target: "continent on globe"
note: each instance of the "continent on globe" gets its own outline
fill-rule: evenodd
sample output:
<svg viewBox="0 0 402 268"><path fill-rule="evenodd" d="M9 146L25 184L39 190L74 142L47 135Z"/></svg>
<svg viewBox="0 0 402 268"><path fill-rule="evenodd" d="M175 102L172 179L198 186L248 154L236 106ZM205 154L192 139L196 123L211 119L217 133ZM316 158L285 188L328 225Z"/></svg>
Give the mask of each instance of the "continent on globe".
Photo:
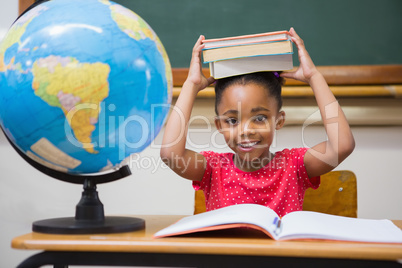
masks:
<svg viewBox="0 0 402 268"><path fill-rule="evenodd" d="M32 70L33 76L32 88L34 89L36 95L50 105L61 108L67 119L74 133L77 140L83 144L83 148L91 153L96 153L91 142L91 134L95 129L95 125L98 121L100 110L100 104L109 94L108 76L111 68L106 64L102 63L81 63L73 57L63 57L51 55L45 58L41 58L34 62Z"/></svg>
<svg viewBox="0 0 402 268"><path fill-rule="evenodd" d="M67 172L69 167L71 169L75 168L81 164L81 161L77 160L66 154L48 141L46 138L41 138L41 139L30 147L30 148L34 153L27 151L27 156L41 164L50 167L55 170ZM44 159L48 159L50 161L42 160Z"/></svg>
<svg viewBox="0 0 402 268"><path fill-rule="evenodd" d="M20 43L22 35L26 32L26 28L33 19L39 15L42 11L48 8L45 6L39 6L15 22L13 26L13 30L8 33L6 38L3 39L3 42L0 43L0 72L4 72L13 65L15 59L11 59L9 66L6 65L4 55L7 49L13 45Z"/></svg>

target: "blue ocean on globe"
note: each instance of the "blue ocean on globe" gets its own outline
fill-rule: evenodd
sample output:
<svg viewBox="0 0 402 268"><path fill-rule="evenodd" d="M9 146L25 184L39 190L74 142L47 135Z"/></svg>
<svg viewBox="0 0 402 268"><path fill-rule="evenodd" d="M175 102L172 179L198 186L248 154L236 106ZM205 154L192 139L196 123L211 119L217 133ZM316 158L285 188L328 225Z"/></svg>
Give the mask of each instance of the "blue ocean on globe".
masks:
<svg viewBox="0 0 402 268"><path fill-rule="evenodd" d="M132 11L114 2L103 0L51 0L36 6L24 14L13 24L0 44L0 124L6 135L23 153L35 161L52 169L71 174L87 174L116 169L132 154L140 152L150 145L162 127L168 111L172 96L172 71L167 54L157 35L143 19Z"/></svg>

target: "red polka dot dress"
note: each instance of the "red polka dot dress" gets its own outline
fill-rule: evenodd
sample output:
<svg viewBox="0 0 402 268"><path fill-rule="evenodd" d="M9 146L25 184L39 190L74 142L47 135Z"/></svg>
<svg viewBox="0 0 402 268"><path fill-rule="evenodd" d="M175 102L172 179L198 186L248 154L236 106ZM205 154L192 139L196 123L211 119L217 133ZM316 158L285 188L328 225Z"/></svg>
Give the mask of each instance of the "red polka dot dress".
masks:
<svg viewBox="0 0 402 268"><path fill-rule="evenodd" d="M271 207L281 218L289 212L302 210L303 199L305 190L310 187L316 189L320 183L320 177L308 178L304 163L304 158L307 148L295 148L276 152L274 158L264 167L256 171L250 172L246 172L242 171L235 166L233 160L234 153L217 153L209 151L201 152L207 160L207 165L203 178L201 182L193 182L193 186L196 190L203 189L206 201L206 210L208 211L227 206L244 203L253 203Z"/></svg>

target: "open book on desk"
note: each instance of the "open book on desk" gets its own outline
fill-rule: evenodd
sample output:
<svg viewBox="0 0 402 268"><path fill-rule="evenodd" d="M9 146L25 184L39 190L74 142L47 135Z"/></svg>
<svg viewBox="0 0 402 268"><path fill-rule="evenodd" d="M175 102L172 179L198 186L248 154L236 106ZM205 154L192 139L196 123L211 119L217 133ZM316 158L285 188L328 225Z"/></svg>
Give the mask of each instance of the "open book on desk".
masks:
<svg viewBox="0 0 402 268"><path fill-rule="evenodd" d="M402 243L402 230L400 229L389 220L377 220L352 218L307 211L299 211L290 213L281 218L271 209L262 205L252 204L241 204L222 208L199 214L185 217L173 224L161 230L154 235L155 238L165 237L207 231L234 228L251 228L259 230L263 232L273 239L278 240L314 239L379 243Z"/></svg>

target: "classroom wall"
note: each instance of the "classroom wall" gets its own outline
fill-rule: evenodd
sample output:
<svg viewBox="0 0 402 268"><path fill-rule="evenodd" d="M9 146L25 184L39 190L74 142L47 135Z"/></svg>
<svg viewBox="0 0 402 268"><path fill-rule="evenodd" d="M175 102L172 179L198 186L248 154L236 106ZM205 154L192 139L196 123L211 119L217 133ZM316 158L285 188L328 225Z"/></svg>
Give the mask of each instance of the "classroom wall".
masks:
<svg viewBox="0 0 402 268"><path fill-rule="evenodd" d="M79 200L82 190L81 186L66 183L49 178L29 166L12 148L0 132L0 267L14 267L26 257L32 255L34 251L13 250L10 246L11 238L29 232L33 221L48 218L73 216L75 206ZM402 156L402 124L384 125L378 123L390 116L383 107L376 112L376 122L362 124L354 123L352 128L356 141L356 148L353 154L336 169L352 169L358 177L358 194L359 218L379 218L402 219L402 196L400 192L402 188L402 171L400 167ZM138 155L132 157L130 164L133 175L122 180L98 186L100 197L105 206L106 215L123 214L191 214L193 209L193 194L191 183L180 178L162 164L159 159L159 146L163 130L152 146ZM303 137L302 124L290 124L277 133L275 144L272 149L276 151L286 147L312 145L324 138L321 126L311 126L306 129ZM208 131L208 125L194 124L190 131L190 139L195 147L207 145L205 149L212 148L211 143L221 148L217 149L224 152L223 140L212 125ZM0 39L17 15L17 1L0 0ZM212 99L197 103L195 114L204 114L205 109L212 106ZM353 110L360 110L360 116L364 116L365 110L354 107L347 115L353 117ZM285 111L293 109L291 104L284 106ZM392 114L392 110L387 110L396 118L402 114ZM367 114L371 119L372 114Z"/></svg>

